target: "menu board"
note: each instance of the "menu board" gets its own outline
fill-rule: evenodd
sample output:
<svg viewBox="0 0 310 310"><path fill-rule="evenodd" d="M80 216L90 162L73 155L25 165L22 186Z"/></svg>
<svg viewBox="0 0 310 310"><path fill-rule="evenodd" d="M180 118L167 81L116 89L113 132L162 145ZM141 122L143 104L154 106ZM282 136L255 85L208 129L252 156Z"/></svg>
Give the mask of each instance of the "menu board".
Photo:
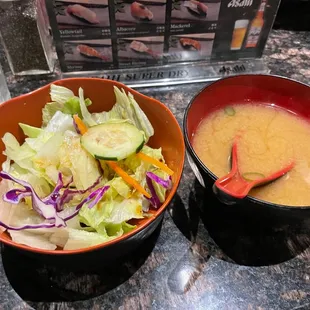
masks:
<svg viewBox="0 0 310 310"><path fill-rule="evenodd" d="M262 54L270 31L276 15L280 0L137 0L45 0L46 5L61 70L65 72L109 70L127 68L136 68L202 61L227 61L243 59L259 58Z"/></svg>

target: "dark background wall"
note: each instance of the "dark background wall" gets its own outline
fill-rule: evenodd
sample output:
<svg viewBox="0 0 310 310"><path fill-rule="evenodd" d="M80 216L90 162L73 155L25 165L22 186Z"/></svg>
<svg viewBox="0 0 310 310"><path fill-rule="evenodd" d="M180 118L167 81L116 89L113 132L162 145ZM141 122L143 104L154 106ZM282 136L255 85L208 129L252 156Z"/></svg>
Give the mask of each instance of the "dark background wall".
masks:
<svg viewBox="0 0 310 310"><path fill-rule="evenodd" d="M282 0L280 5L276 19L273 28L276 29L281 29L301 31L310 31L310 0ZM271 1L273 0L268 0Z"/></svg>

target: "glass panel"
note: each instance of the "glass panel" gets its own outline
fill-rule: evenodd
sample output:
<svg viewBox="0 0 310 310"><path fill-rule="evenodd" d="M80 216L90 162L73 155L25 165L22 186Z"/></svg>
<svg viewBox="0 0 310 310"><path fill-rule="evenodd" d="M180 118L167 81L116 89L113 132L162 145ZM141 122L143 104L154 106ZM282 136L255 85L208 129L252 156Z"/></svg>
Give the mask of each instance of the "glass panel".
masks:
<svg viewBox="0 0 310 310"><path fill-rule="evenodd" d="M52 64L47 59L46 53L41 41L39 29L42 31L37 23L40 21L40 9L37 15L37 5L36 0L16 0L14 1L0 0L0 37L12 72L16 75L46 74L51 73Z"/></svg>
<svg viewBox="0 0 310 310"><path fill-rule="evenodd" d="M6 100L10 99L10 94L7 85L6 81L5 76L1 67L0 65L0 105L3 102L8 101Z"/></svg>

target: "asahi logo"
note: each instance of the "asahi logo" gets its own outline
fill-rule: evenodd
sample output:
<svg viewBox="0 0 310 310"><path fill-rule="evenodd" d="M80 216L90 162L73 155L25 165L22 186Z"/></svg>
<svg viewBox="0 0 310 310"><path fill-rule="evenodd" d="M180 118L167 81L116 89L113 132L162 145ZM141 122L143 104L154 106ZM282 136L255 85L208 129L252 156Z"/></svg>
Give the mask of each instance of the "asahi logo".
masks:
<svg viewBox="0 0 310 310"><path fill-rule="evenodd" d="M261 31L261 27L252 27L249 32L249 36L259 36Z"/></svg>
<svg viewBox="0 0 310 310"><path fill-rule="evenodd" d="M228 3L228 7L248 7L252 5L253 4L253 0L232 0Z"/></svg>

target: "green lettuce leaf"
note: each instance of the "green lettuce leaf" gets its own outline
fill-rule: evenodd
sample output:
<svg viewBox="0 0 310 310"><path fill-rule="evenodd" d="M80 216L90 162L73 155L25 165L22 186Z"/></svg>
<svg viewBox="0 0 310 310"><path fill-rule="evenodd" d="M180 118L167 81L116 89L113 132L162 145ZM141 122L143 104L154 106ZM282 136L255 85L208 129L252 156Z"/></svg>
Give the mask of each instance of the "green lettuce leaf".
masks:
<svg viewBox="0 0 310 310"><path fill-rule="evenodd" d="M168 174L154 166L137 158L137 156L131 156L124 160L126 166L132 171L134 171L134 177L144 188L146 185L146 172L150 171L162 178L166 180L169 176ZM155 149L145 145L142 149L141 152L155 159L164 161L164 157L163 157L161 148ZM156 192L161 202L165 202L166 189L158 184L156 182L152 181Z"/></svg>
<svg viewBox="0 0 310 310"><path fill-rule="evenodd" d="M160 202L162 202L163 203L166 199L166 191L167 191L164 187L153 181L152 182L157 195L159 198ZM161 170L158 169L151 171L158 176L164 179L166 179L170 176L169 175Z"/></svg>
<svg viewBox="0 0 310 310"><path fill-rule="evenodd" d="M110 240L114 239L116 237L109 237L108 235L104 235L94 232L88 232L88 231L69 228L67 228L67 229L69 233L68 240L64 246L64 250L71 250L84 248L97 245L97 244L101 244Z"/></svg>
<svg viewBox="0 0 310 310"><path fill-rule="evenodd" d="M124 160L124 164L131 172L135 173L138 168L141 164L144 164L144 171L146 174L146 169L150 167L151 165L142 161L141 159L134 154L128 157ZM150 147L146 145L144 145L140 152L141 152L155 159L164 161L161 148L155 149Z"/></svg>
<svg viewBox="0 0 310 310"><path fill-rule="evenodd" d="M164 158L162 154L162 149L160 148L157 149L149 147L150 146L144 145L142 149L141 148L141 152L155 159L160 160L164 162Z"/></svg>
<svg viewBox="0 0 310 310"><path fill-rule="evenodd" d="M85 189L91 186L100 176L100 172L98 163L93 156L92 156L81 146L80 139L79 135L69 131L65 133L65 137L64 141L61 146L59 152L59 157L60 161L58 169L61 172L65 175L68 175L69 171L71 172L73 177L75 186L79 189Z"/></svg>
<svg viewBox="0 0 310 310"><path fill-rule="evenodd" d="M142 202L142 198L140 197L134 197L134 196L129 199L124 199L121 197L118 198L113 201L113 207L110 213L108 218L105 219L105 222L108 223L118 224L129 221L131 219L139 219L143 218Z"/></svg>
<svg viewBox="0 0 310 310"><path fill-rule="evenodd" d="M40 128L34 127L26 124L20 123L19 124L19 125L23 131L25 135L29 137L30 138L36 138L41 134L43 130Z"/></svg>
<svg viewBox="0 0 310 310"><path fill-rule="evenodd" d="M20 145L16 138L10 133L6 133L3 137L2 140L5 146L5 150L4 154L8 157L7 158L13 161L18 164L21 168L31 171L33 168L32 159L36 152L32 149L25 143L22 145Z"/></svg>
<svg viewBox="0 0 310 310"><path fill-rule="evenodd" d="M136 225L131 225L125 222L117 224L109 223L104 225L105 229L107 235L111 237L117 237L121 236L126 233L129 232L135 228L136 228Z"/></svg>
<svg viewBox="0 0 310 310"><path fill-rule="evenodd" d="M72 115L79 114L77 115L81 118L83 117L81 111L80 105L80 101L78 97L73 97L64 103L64 106L62 110L63 113ZM87 98L86 100L85 98L85 105L88 106L92 104L91 100Z"/></svg>
<svg viewBox="0 0 310 310"><path fill-rule="evenodd" d="M82 117L80 106L80 101L79 97L75 96L73 92L69 89L62 86L57 86L59 85L52 84L50 90L50 94L52 102L46 104L42 111L43 126L46 127L49 122L57 111L61 111L65 114L69 114L72 115L77 114ZM92 104L91 100L87 98L85 101L85 105L88 106Z"/></svg>
<svg viewBox="0 0 310 310"><path fill-rule="evenodd" d="M63 143L64 137L64 133L74 131L73 122L72 117L59 111L57 111L47 125L41 132L38 137L34 138L25 138L25 144L29 146L35 153L32 158L33 165L36 170L45 172L44 176L50 183L55 184L58 178L58 166L60 162L59 155L59 150Z"/></svg>
<svg viewBox="0 0 310 310"><path fill-rule="evenodd" d="M36 152L40 152L47 142L55 136L58 136L58 140L61 135L67 131L70 131L75 132L75 129L74 129L72 116L65 114L60 111L57 111L47 125L36 138L26 138L25 140L28 145Z"/></svg>
<svg viewBox="0 0 310 310"><path fill-rule="evenodd" d="M58 177L58 171L57 167L59 166L60 160L60 149L62 146L64 139L64 135L61 133L56 133L51 137L44 143L43 143L41 148L39 148L37 153L32 159L35 168L44 171L44 175L45 179L49 181L52 184L56 184Z"/></svg>
<svg viewBox="0 0 310 310"><path fill-rule="evenodd" d="M9 173L13 176L21 180L28 182L34 189L38 196L42 198L47 196L51 191L51 187L45 178L37 176L25 169L21 168L18 164L14 163L11 166ZM30 203L31 202L26 200L26 202ZM13 188L16 188L15 184Z"/></svg>
<svg viewBox="0 0 310 310"><path fill-rule="evenodd" d="M142 160L136 156L132 155L127 158L123 161L125 167L127 167L127 173L129 173L132 177L138 181L141 186L145 187L146 185L146 172L151 171L157 171L158 169L151 164L147 162ZM162 153L161 148L155 149L145 145L142 149L141 152L155 159L164 161Z"/></svg>
<svg viewBox="0 0 310 310"><path fill-rule="evenodd" d="M64 132L67 130L75 131L73 123L73 119L71 115L65 114L60 111L57 111L47 125L44 130L47 132Z"/></svg>
<svg viewBox="0 0 310 310"><path fill-rule="evenodd" d="M134 219L138 219L143 218L142 203L142 198L133 197L124 200L124 197L117 196L117 198L103 201L96 206L90 209L86 205L80 210L79 215L80 221L86 225L91 227L95 229L98 233L105 235L112 236L119 236L135 228L135 226L128 224L127 221Z"/></svg>
<svg viewBox="0 0 310 310"><path fill-rule="evenodd" d="M145 133L146 143L150 137L154 134L154 130L150 122L145 114L136 101L131 93L126 94L125 90L120 91L117 87L114 87L114 90L116 98L116 102L112 109L108 112L94 113L91 115L93 120L97 123L104 123L111 120L120 119L126 120L133 124L139 129Z"/></svg>
<svg viewBox="0 0 310 310"><path fill-rule="evenodd" d="M49 102L51 103L47 103L42 110L42 126L45 127L52 118L57 111L61 111L63 108L63 104L56 102Z"/></svg>
<svg viewBox="0 0 310 310"><path fill-rule="evenodd" d="M52 138L55 134L50 132L43 131L37 138L26 138L24 144L28 145L35 153L40 151L45 144L46 142L47 144L48 140Z"/></svg>
<svg viewBox="0 0 310 310"><path fill-rule="evenodd" d="M88 126L94 126L98 124L93 120L91 115L87 108L84 97L84 92L82 88L79 88L79 96L80 108L83 119Z"/></svg>
<svg viewBox="0 0 310 310"><path fill-rule="evenodd" d="M8 156L4 162L3 162L2 166L2 170L6 172L9 172L11 165L11 161L9 157Z"/></svg>
<svg viewBox="0 0 310 310"><path fill-rule="evenodd" d="M6 148L4 153L7 157L7 162L8 160L12 161L22 169L23 169L27 172L23 172L23 174L30 173L36 177L41 179L42 178L46 180L47 182L52 183L50 179L45 175L44 171L44 167L40 167L34 160L37 153L34 149L29 146L27 142L20 145L14 136L10 133L6 133L2 139L3 143L4 143ZM6 163L5 169L11 173L11 169ZM34 183L29 181L31 185L35 186ZM44 148L41 149L44 151Z"/></svg>
<svg viewBox="0 0 310 310"><path fill-rule="evenodd" d="M53 102L57 102L62 105L71 98L75 96L73 92L69 89L65 87L53 84L51 84L50 91L50 95L51 99Z"/></svg>
<svg viewBox="0 0 310 310"><path fill-rule="evenodd" d="M105 222L105 219L109 217L109 213L110 214L113 207L113 200L109 199L99 203L99 204L90 209L89 209L87 205L84 205L81 209L79 213L79 217L80 221L81 222L88 226L94 228L92 229L98 230L101 224ZM104 228L101 232L101 233L105 234L105 232Z"/></svg>
<svg viewBox="0 0 310 310"><path fill-rule="evenodd" d="M119 195L126 199L128 199L131 195L131 189L129 185L120 177L116 177L108 183L110 183L110 184L115 190Z"/></svg>

